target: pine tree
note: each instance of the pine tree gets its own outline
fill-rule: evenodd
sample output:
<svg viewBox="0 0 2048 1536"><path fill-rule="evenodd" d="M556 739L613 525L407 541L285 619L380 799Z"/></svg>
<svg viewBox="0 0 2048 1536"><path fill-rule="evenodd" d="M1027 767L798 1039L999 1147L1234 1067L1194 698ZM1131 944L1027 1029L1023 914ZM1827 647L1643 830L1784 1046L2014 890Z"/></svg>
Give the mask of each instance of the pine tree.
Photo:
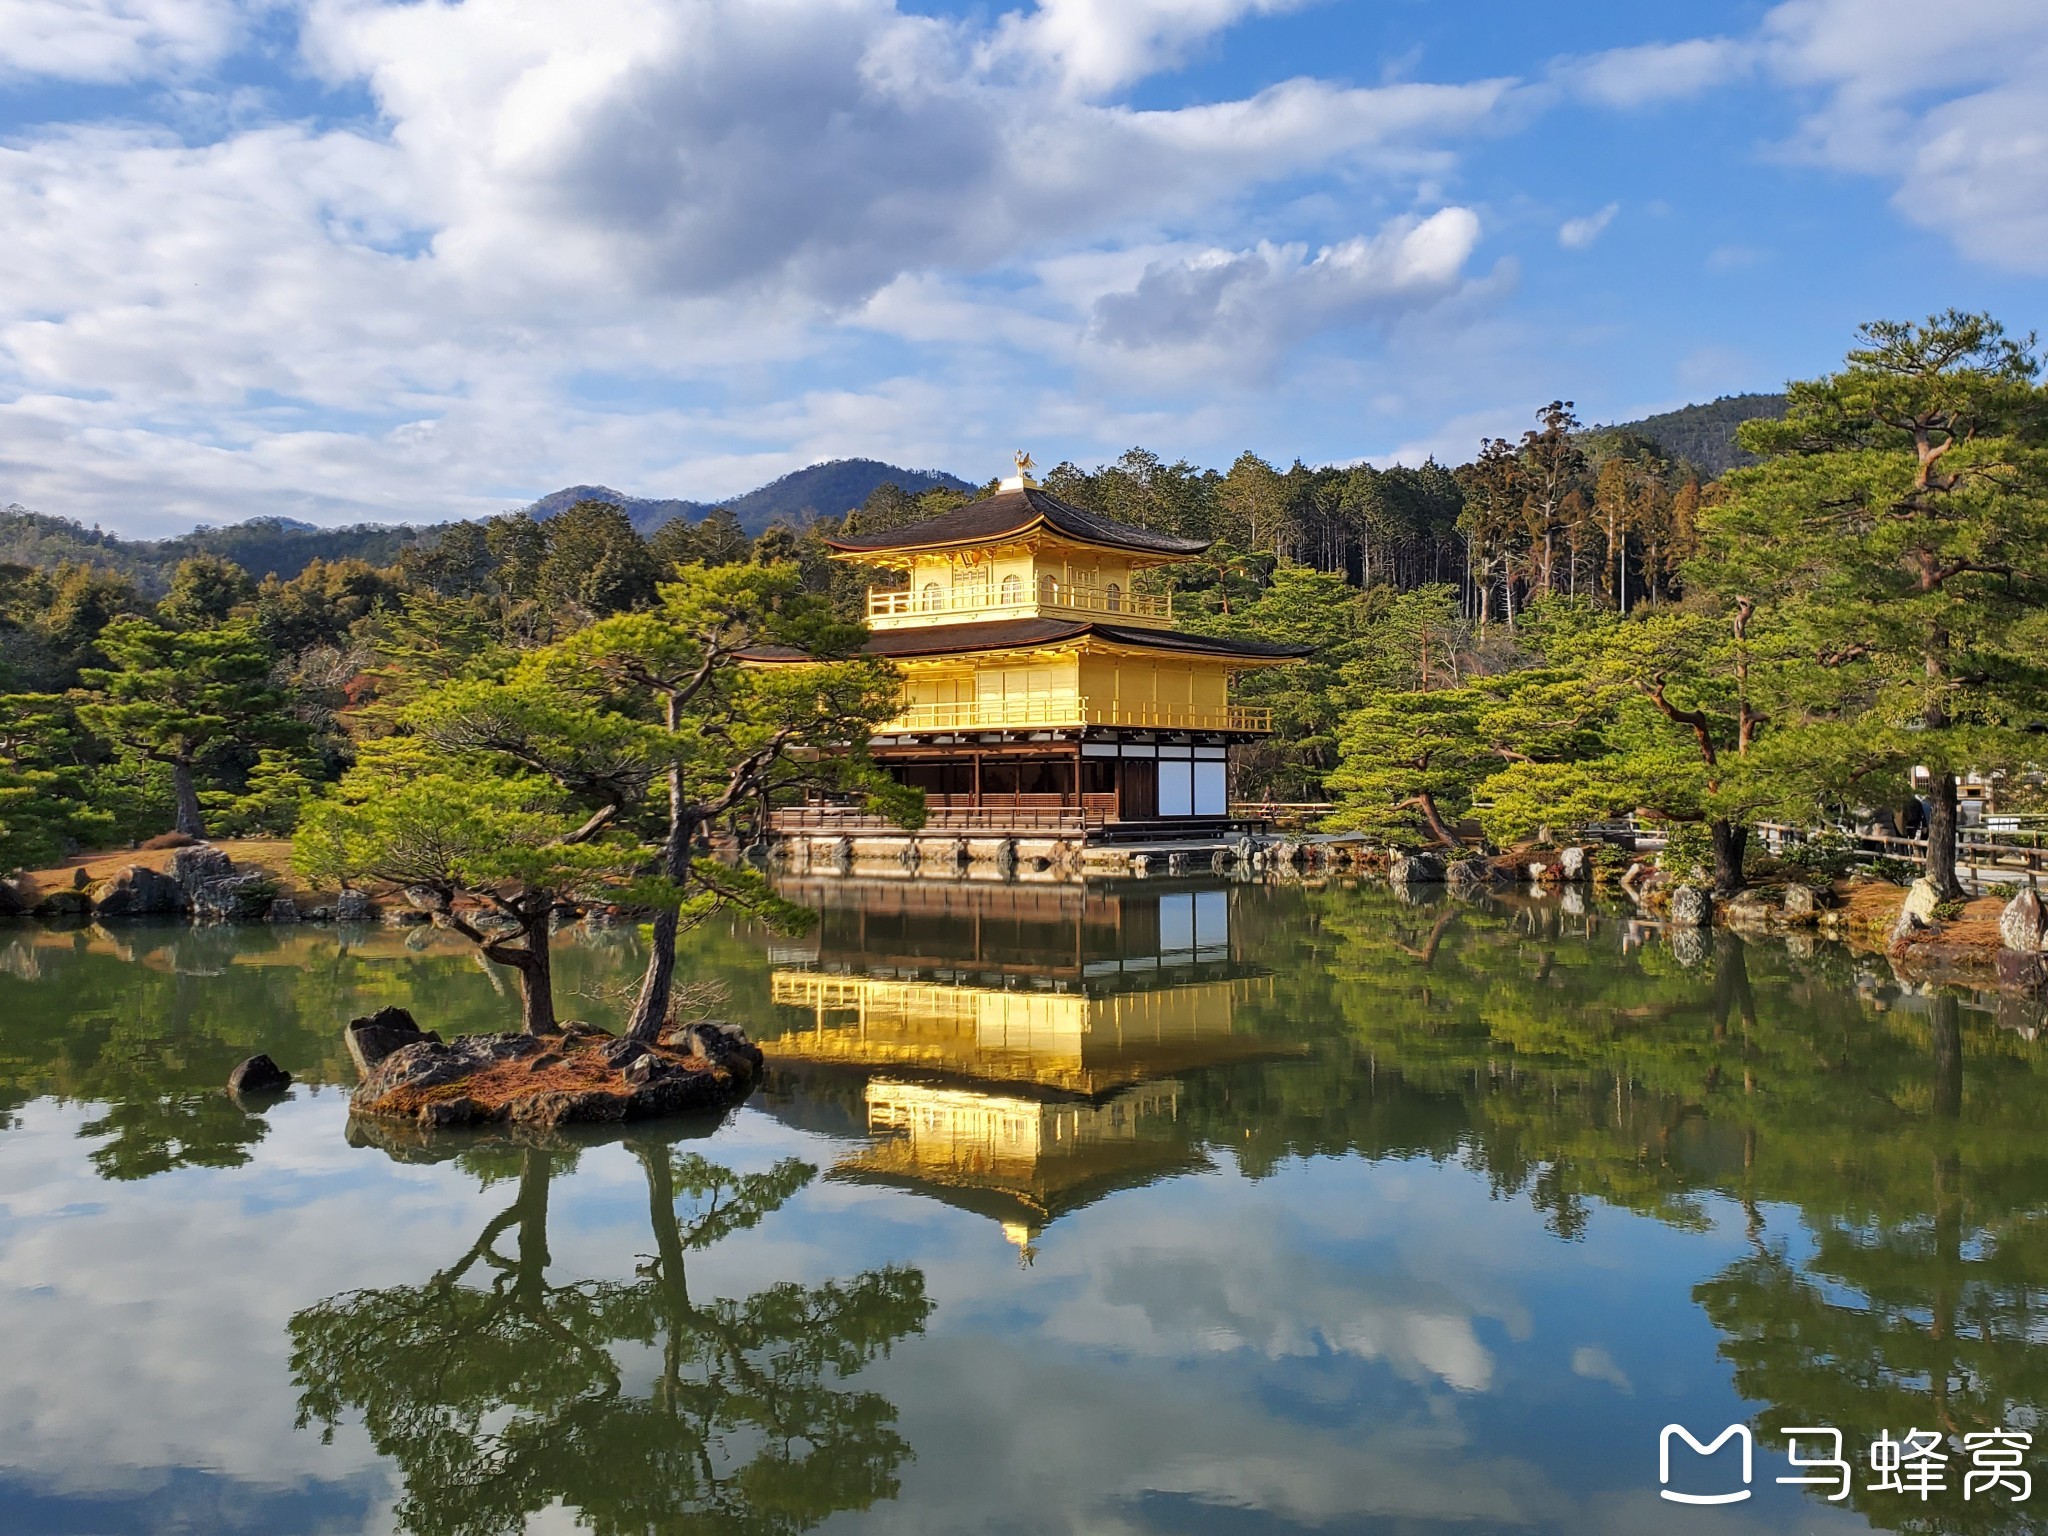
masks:
<svg viewBox="0 0 2048 1536"><path fill-rule="evenodd" d="M271 655L246 620L203 630L175 630L142 618L122 618L110 623L98 638L98 648L113 664L107 669L85 669L76 713L85 727L135 756L166 765L174 776L177 830L196 837L206 835L196 777L222 748L290 743L302 730L286 712L284 695L270 682Z"/></svg>
<svg viewBox="0 0 2048 1536"><path fill-rule="evenodd" d="M1811 677L1798 722L1816 794L1885 799L1916 765L1929 771L1931 805L1925 875L1943 895L1961 894L1956 871L1957 775L2015 767L2038 756L2038 729L2048 718L2048 665L2044 665L2038 619L2048 591L2048 408L2032 337L2010 339L1991 317L1949 312L1917 325L1883 321L1866 325L1840 373L1792 385L1786 419L1745 423L1741 442L1769 462L1728 476L1723 495L1700 514L1704 553L1687 580L1763 607L1807 638Z"/></svg>

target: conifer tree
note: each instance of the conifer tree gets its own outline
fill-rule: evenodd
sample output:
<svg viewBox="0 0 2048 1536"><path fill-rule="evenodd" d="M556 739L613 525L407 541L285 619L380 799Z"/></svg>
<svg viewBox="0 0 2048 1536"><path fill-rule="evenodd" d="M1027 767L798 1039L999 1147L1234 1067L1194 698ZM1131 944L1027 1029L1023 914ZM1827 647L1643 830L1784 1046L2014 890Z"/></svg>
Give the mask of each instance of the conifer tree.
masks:
<svg viewBox="0 0 2048 1536"><path fill-rule="evenodd" d="M853 655L865 631L834 619L829 598L805 591L799 569L790 563L682 567L654 611L604 620L533 660L535 672L563 694L649 722L649 757L661 762L666 802L649 812L658 823L659 868L670 892L657 911L648 966L629 1027L637 1038L654 1038L667 1021L677 933L727 905L743 907L781 924L797 919L797 909L778 901L756 873L699 856L698 843L712 824L742 811L764 812L774 800L811 787L864 796L871 808L909 825L922 824L922 796L890 780L865 754L867 735L896 710L900 687L892 667ZM798 665L747 665L762 650L814 658Z"/></svg>
<svg viewBox="0 0 2048 1536"><path fill-rule="evenodd" d="M112 666L85 670L76 713L88 729L135 756L168 766L173 778L176 809L175 830L194 836L206 835L196 777L220 749L288 743L301 731L285 710L285 698L270 682L271 656L248 622L237 621L202 630L177 630L134 616L109 623L96 642Z"/></svg>
<svg viewBox="0 0 2048 1536"><path fill-rule="evenodd" d="M2038 730L2048 719L2048 664L2044 664L2038 618L2048 595L2048 405L2032 336L2014 340L1990 316L1949 311L1919 325L1880 321L1864 326L1840 373L1792 385L1786 419L1745 423L1741 442L1769 462L1728 476L1724 495L1700 514L1705 551L1692 579L1736 599L1769 606L1807 638L1810 687L1795 723L1805 741L1813 796L1888 800L1914 766L1928 769L1931 808L1925 875L1944 896L1962 893L1955 866L1959 773L2016 766L2038 754Z"/></svg>

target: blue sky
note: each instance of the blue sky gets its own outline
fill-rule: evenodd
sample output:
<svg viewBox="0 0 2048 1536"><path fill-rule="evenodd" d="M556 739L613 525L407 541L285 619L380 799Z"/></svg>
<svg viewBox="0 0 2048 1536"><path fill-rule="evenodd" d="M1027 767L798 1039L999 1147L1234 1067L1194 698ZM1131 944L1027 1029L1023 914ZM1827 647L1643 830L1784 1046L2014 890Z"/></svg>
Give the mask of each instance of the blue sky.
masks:
<svg viewBox="0 0 2048 1536"><path fill-rule="evenodd" d="M1936 26L1909 0L1823 0L1671 6L1355 0L1021 0L1014 8L835 0L509 0L0 0L0 499L142 535L256 515L420 521L491 512L576 481L647 495L726 496L816 459L861 454L983 478L1025 446L1042 462L1107 460L1133 444L1220 467L1247 448L1279 463L1469 457L1482 435L1517 431L1552 397L1609 421L1826 370L1863 319L1987 307L2020 332L2038 325L2048 263L2048 7L2037 0L1950 0Z"/></svg>

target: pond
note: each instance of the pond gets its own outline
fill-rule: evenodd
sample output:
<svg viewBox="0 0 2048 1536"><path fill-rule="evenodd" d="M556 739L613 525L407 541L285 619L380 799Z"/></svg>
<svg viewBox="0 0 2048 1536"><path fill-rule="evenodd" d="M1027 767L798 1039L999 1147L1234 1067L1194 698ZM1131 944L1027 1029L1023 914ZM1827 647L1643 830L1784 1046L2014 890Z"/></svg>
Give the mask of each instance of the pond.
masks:
<svg viewBox="0 0 2048 1536"><path fill-rule="evenodd" d="M2030 1022L1968 996L1903 992L1879 963L1803 939L1665 938L1574 898L1408 906L1384 889L1159 881L1076 885L797 881L821 922L795 941L722 924L690 937L682 965L700 1006L743 1022L770 1050L769 1086L724 1121L546 1140L350 1132L341 1022L395 1001L441 1030L509 1026L509 982L433 929L6 928L0 938L0 1523L7 1532L1245 1532L2023 1531L2036 1528L2014 1482L1963 1484L1998 1430L2033 1436L2048 1392L2048 1057ZM564 1013L615 1024L640 961L638 933L565 930L557 972ZM1942 1433L1943 1487L1883 1489L1866 1447L1917 1429ZM241 1107L219 1089L234 1062L262 1049L300 1078L284 1101ZM1792 1427L1842 1430L1851 1488L1786 1459ZM1707 1456L1661 1433L1675 1423L1704 1443L1741 1425L1755 1444L1747 1483L1738 1435Z"/></svg>

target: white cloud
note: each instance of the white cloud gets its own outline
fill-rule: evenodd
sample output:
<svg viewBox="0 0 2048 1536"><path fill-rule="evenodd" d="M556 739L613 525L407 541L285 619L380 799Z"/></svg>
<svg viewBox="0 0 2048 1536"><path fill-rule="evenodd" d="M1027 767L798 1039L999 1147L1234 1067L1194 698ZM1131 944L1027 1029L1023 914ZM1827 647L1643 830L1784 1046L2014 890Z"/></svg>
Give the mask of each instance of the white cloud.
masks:
<svg viewBox="0 0 2048 1536"><path fill-rule="evenodd" d="M87 82L127 81L149 75L181 73L212 62L228 51L242 27L244 7L233 0L0 0L0 82L10 77L40 76Z"/></svg>
<svg viewBox="0 0 2048 1536"><path fill-rule="evenodd" d="M1150 264L1131 288L1104 294L1095 302L1091 337L1103 347L1122 353L1153 353L1179 368L1198 356L1236 371L1261 366L1309 334L1426 306L1454 291L1479 237L1479 220L1471 210L1452 206L1423 219L1407 216L1392 221L1375 236L1360 236L1310 254L1306 247L1263 244L1243 251L1209 249Z"/></svg>
<svg viewBox="0 0 2048 1536"><path fill-rule="evenodd" d="M1583 250L1593 245L1619 212L1619 203L1610 203L1593 214L1567 220L1559 227L1558 240L1562 247L1569 250Z"/></svg>
<svg viewBox="0 0 2048 1536"><path fill-rule="evenodd" d="M1753 51L1747 44L1726 38L1709 38L1620 48L1560 62L1553 74L1569 89L1600 104L1624 109L1695 96L1740 74L1752 61Z"/></svg>
<svg viewBox="0 0 2048 1536"><path fill-rule="evenodd" d="M1051 67L1067 88L1082 94L1098 94L1143 78L1184 61L1192 47L1246 17L1297 9L1310 0L1039 0L1032 12L1005 15L991 49L993 55L1020 54Z"/></svg>
<svg viewBox="0 0 2048 1536"><path fill-rule="evenodd" d="M1787 82L1825 92L1822 106L1806 118L1792 152L1823 164L1879 177L1895 184L1894 207L1910 222L1946 235L1968 256L2013 271L2048 274L2048 8L2022 0L1960 0L1945 9L1938 29L1914 23L1920 12L1899 0L1792 0L1771 13L1765 26L1773 69Z"/></svg>
<svg viewBox="0 0 2048 1536"><path fill-rule="evenodd" d="M1062 259L1207 250L1196 232L1243 219L1243 201L1273 182L1330 174L1393 194L1451 165L1449 146L1487 123L1514 89L1508 81L1358 88L1299 78L1242 98L1150 111L1047 89L997 43L1029 25L1088 46L1058 66L1083 83L1162 64L1257 4L1152 5L1141 14L1057 4L983 28L901 13L890 0L590 0L571 8L546 0L310 0L304 57L334 87L368 86L380 124L230 123L198 144L158 128L52 127L0 145L0 225L10 230L10 271L0 308L0 497L125 526L283 510L321 518L461 516L582 476L708 495L744 487L710 478L816 450L950 452L890 402L919 392L883 379L853 397L902 425L896 442L841 431L821 394L788 395L788 371L876 333L999 347L1064 367L1085 350L1096 299L1122 290L1048 287ZM1296 340L1319 314L1343 320L1383 294L1420 294L1464 259L1467 212L1453 209L1321 252L1273 242L1251 248L1268 272L1217 303L1211 329L1264 313ZM638 399L599 407L577 393L590 376ZM759 421L794 419L793 436L762 441Z"/></svg>

